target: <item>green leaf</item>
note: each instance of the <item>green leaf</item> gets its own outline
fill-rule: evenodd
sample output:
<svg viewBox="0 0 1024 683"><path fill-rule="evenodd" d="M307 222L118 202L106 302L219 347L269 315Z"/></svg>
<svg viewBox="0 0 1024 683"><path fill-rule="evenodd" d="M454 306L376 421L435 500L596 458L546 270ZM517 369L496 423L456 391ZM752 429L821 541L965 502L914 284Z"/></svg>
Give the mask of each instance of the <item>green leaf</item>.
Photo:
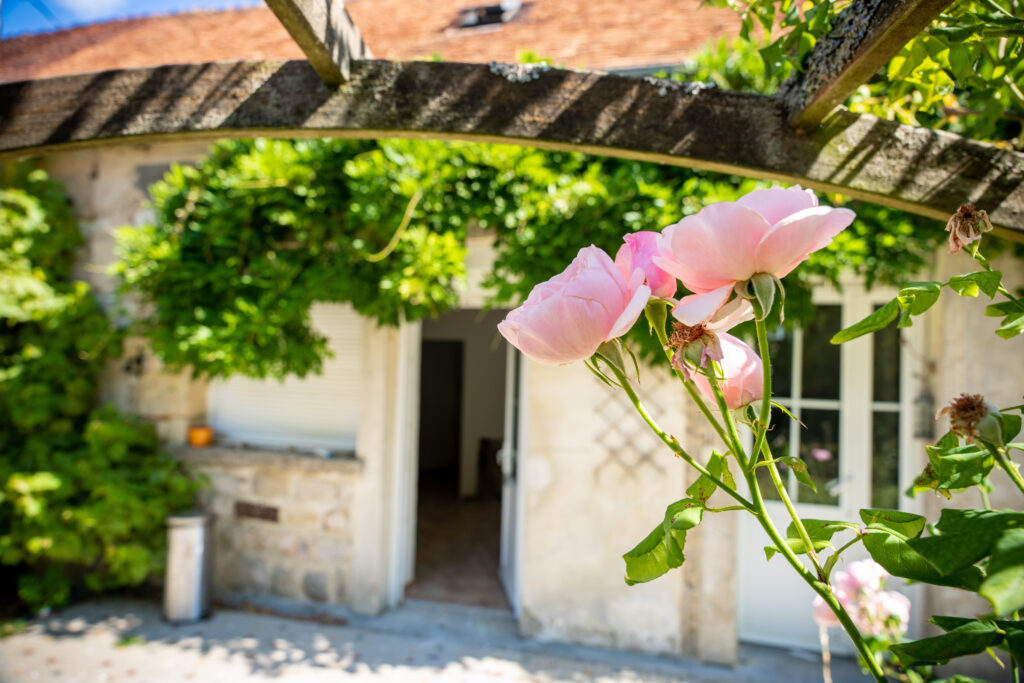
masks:
<svg viewBox="0 0 1024 683"><path fill-rule="evenodd" d="M986 306L985 315L989 317L1001 317L1016 312L1020 312L1020 305L1012 301L1006 301Z"/></svg>
<svg viewBox="0 0 1024 683"><path fill-rule="evenodd" d="M925 446L935 479L935 488L950 490L958 490L981 484L992 470L995 464L994 458L988 450L976 444L950 447Z"/></svg>
<svg viewBox="0 0 1024 683"><path fill-rule="evenodd" d="M1000 414L999 419L1002 425L1002 433L1004 442L1014 438L1020 433L1022 426L1022 417L1019 415L1013 415L1004 412Z"/></svg>
<svg viewBox="0 0 1024 683"><path fill-rule="evenodd" d="M895 510L877 509L862 509L859 513L864 525L874 528L880 528L900 535L906 538L913 538L919 536L923 531L926 524L926 518L920 515Z"/></svg>
<svg viewBox="0 0 1024 683"><path fill-rule="evenodd" d="M899 315L900 306L897 300L893 299L867 317L851 326L835 334L831 340L831 344L841 344L864 335L883 329L891 323Z"/></svg>
<svg viewBox="0 0 1024 683"><path fill-rule="evenodd" d="M799 483L809 487L816 492L816 486L809 474L806 462L801 458L793 456L788 456L776 459L792 469Z"/></svg>
<svg viewBox="0 0 1024 683"><path fill-rule="evenodd" d="M703 512L701 501L688 498L676 502L668 506L662 523L657 527L635 547L623 555L626 567L625 582L629 585L650 581L661 576L671 569L681 566L685 559L683 552L686 538L686 531L700 523Z"/></svg>
<svg viewBox="0 0 1024 683"><path fill-rule="evenodd" d="M943 575L950 575L966 569L975 569L971 565L987 556L1005 530L1024 527L1024 512L1009 510L967 510L943 509L939 521L934 525L932 536L908 539L908 545L922 556Z"/></svg>
<svg viewBox="0 0 1024 683"><path fill-rule="evenodd" d="M1001 283L1002 273L998 271L979 271L951 278L947 285L961 296L970 297L977 297L979 292L983 292L990 298L995 296Z"/></svg>
<svg viewBox="0 0 1024 683"><path fill-rule="evenodd" d="M663 527L660 523L650 534L632 549L623 555L626 567L625 582L629 585L650 581L664 575L670 568L667 558L667 548L664 541L665 535ZM682 537L685 542L685 532L678 532Z"/></svg>
<svg viewBox="0 0 1024 683"><path fill-rule="evenodd" d="M919 552L909 545L908 539L880 525L870 524L867 529L863 542L871 557L892 575L936 585L949 586L974 591L979 587L984 575L978 567L971 566L948 575L943 574L927 559Z"/></svg>
<svg viewBox="0 0 1024 683"><path fill-rule="evenodd" d="M932 281L911 283L901 288L896 299L901 312L898 327L908 327L912 325L911 316L919 315L927 311L938 299L941 289L941 283Z"/></svg>
<svg viewBox="0 0 1024 683"><path fill-rule="evenodd" d="M717 484L712 478L702 474L687 490L688 496L699 501L703 504L713 495L717 488ZM736 486L729 470L726 457L714 451L708 461L707 467L708 473L730 486Z"/></svg>
<svg viewBox="0 0 1024 683"><path fill-rule="evenodd" d="M1006 615L1024 607L1024 529L1017 528L1006 530L993 546L987 570L987 576L979 590L979 594L991 603L996 615Z"/></svg>
<svg viewBox="0 0 1024 683"><path fill-rule="evenodd" d="M1010 314L1004 318L1000 326L995 332L999 336L1005 339L1009 339L1024 332L1024 312L1019 311Z"/></svg>
<svg viewBox="0 0 1024 683"><path fill-rule="evenodd" d="M803 523L815 552L832 546L831 539L835 533L847 528L858 529L855 524L839 521L811 519L805 519ZM786 544L795 554L806 554L808 550L806 545L793 522L786 529ZM778 551L774 546L765 546L764 550L769 561Z"/></svg>
<svg viewBox="0 0 1024 683"><path fill-rule="evenodd" d="M982 652L986 649L1000 643L1004 637L995 623L988 621L980 621L974 620L941 635L912 642L893 644L889 650L897 657L903 666L914 666L922 664L942 664L953 658Z"/></svg>
<svg viewBox="0 0 1024 683"><path fill-rule="evenodd" d="M1024 669L1024 630L1020 629L1007 629L1006 645L1016 663L1018 668Z"/></svg>

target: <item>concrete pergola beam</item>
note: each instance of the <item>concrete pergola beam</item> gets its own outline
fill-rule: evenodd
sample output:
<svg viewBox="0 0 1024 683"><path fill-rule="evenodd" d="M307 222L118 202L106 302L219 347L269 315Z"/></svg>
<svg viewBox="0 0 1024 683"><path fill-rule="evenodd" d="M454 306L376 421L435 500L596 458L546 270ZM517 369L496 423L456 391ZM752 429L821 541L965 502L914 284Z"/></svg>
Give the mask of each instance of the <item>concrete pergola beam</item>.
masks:
<svg viewBox="0 0 1024 683"><path fill-rule="evenodd" d="M336 86L348 80L353 60L370 59L372 56L361 35L344 6L343 0L265 0L267 5L286 29L327 86Z"/></svg>
<svg viewBox="0 0 1024 683"><path fill-rule="evenodd" d="M816 44L805 61L806 70L785 82L776 95L784 101L790 112L789 121L797 130L808 131L820 124L826 115L845 101L861 84L866 82L908 42L927 27L953 0L856 0L837 16L834 28Z"/></svg>
<svg viewBox="0 0 1024 683"><path fill-rule="evenodd" d="M336 89L327 87L307 61L218 63L114 71L0 85L0 158L27 156L81 146L191 138L213 139L235 136L327 136L369 138L405 137L500 142L623 157L803 184L818 190L838 192L945 221L963 203L972 202L988 212L1002 235L1024 240L1024 154L943 132L909 126L843 111L835 112L810 134L800 134L788 124L788 108L776 98L663 80L513 65L370 61L354 62L350 80Z"/></svg>

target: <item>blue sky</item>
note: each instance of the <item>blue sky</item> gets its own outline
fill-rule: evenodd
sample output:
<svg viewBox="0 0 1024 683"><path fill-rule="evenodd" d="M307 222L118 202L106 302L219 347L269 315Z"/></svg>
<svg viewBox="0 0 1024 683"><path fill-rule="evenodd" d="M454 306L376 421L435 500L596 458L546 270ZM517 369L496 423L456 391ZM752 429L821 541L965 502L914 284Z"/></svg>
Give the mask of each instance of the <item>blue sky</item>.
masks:
<svg viewBox="0 0 1024 683"><path fill-rule="evenodd" d="M122 18L203 9L219 9L259 5L263 0L3 0L0 4L0 36L9 37L20 34L44 32L86 24Z"/></svg>

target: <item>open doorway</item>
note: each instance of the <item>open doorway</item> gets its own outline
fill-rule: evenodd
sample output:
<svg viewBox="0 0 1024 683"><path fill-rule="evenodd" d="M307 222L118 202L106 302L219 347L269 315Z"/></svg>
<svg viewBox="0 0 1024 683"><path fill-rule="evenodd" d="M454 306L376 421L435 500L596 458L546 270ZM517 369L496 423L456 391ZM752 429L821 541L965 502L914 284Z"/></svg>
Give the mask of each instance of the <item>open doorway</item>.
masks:
<svg viewBox="0 0 1024 683"><path fill-rule="evenodd" d="M502 536L502 469L498 459L503 440L506 415L506 347L495 330L505 311L458 310L422 324L419 431L415 578L406 591L406 597L506 609L511 608L499 577Z"/></svg>

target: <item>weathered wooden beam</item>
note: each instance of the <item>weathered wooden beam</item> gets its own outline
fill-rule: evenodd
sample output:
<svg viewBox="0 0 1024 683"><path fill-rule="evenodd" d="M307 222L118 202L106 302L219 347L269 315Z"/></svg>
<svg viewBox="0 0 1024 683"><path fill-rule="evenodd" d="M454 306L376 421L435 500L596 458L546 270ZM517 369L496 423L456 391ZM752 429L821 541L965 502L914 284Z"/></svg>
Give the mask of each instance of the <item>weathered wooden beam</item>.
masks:
<svg viewBox="0 0 1024 683"><path fill-rule="evenodd" d="M1024 154L952 135L839 110L809 135L798 134L789 124L786 106L775 98L655 79L510 65L372 61L354 62L351 80L336 89L327 87L307 62L216 63L115 71L0 85L0 158L46 153L79 146L175 139L262 136L414 137L502 142L625 157L798 183L820 190L839 192L945 221L962 203L971 202L986 210L1003 234L1024 239Z"/></svg>
<svg viewBox="0 0 1024 683"><path fill-rule="evenodd" d="M343 0L264 0L306 56L310 63L328 86L337 86L349 79L352 60L370 59L372 56L361 35L344 6Z"/></svg>
<svg viewBox="0 0 1024 683"><path fill-rule="evenodd" d="M806 131L814 128L836 107L887 63L903 46L925 29L953 0L855 0L836 17L835 27L815 45L806 61L806 70L801 74L796 74L782 86L777 94L786 104L790 111L790 123L799 130Z"/></svg>

